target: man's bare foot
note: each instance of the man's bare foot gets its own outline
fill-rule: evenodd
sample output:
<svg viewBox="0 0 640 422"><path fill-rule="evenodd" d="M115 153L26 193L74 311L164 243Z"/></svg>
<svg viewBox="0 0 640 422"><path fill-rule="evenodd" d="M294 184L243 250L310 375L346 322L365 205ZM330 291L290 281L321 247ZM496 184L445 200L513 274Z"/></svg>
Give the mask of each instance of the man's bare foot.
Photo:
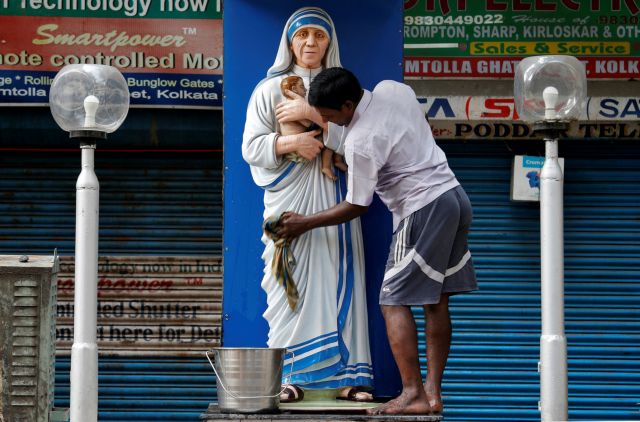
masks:
<svg viewBox="0 0 640 422"><path fill-rule="evenodd" d="M335 181L337 180L337 176L334 174L332 170L327 168L323 168L322 171L322 173L330 179L330 180Z"/></svg>
<svg viewBox="0 0 640 422"><path fill-rule="evenodd" d="M428 388L425 383L424 388L427 398L429 404L433 413L443 413L443 404L441 394L434 391Z"/></svg>
<svg viewBox="0 0 640 422"><path fill-rule="evenodd" d="M441 399L435 399L433 400L429 400L429 404L432 412L435 413L442 413L443 411L443 403Z"/></svg>
<svg viewBox="0 0 640 422"><path fill-rule="evenodd" d="M403 391L401 395L394 399L384 404L373 409L368 409L366 414L373 415L401 415L406 414L425 415L431 413L431 409L424 395L418 394L410 394Z"/></svg>

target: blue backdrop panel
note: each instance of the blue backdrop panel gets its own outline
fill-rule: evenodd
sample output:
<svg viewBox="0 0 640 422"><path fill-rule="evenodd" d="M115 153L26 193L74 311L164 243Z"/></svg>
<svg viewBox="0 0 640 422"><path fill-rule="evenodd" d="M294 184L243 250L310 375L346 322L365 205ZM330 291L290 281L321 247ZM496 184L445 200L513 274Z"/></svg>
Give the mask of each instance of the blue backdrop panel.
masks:
<svg viewBox="0 0 640 422"><path fill-rule="evenodd" d="M226 0L224 7L224 56L225 70L224 93L224 255L223 340L225 346L265 347L268 328L262 314L266 307L266 296L260 287L263 265L260 257L264 247L260 241L263 205L263 193L252 181L248 165L243 160L241 154L242 135L248 101L254 87L265 75L275 57L282 29L289 15L299 7L316 6L324 8L333 18L339 38L342 64L358 76L364 88L371 89L382 79L402 80L402 20L403 2L399 0L370 0L354 1L332 0L319 1L247 0ZM376 200L363 220L367 283L367 292L370 317L370 338L375 376L378 381L376 395L395 395L400 389L399 379L388 344L383 320L377 302L378 294L391 236L391 219L385 208Z"/></svg>

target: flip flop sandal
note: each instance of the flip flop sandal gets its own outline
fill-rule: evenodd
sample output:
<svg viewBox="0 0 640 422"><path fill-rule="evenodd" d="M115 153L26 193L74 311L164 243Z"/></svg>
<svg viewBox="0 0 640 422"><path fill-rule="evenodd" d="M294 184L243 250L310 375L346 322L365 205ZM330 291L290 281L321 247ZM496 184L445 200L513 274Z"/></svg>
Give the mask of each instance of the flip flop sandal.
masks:
<svg viewBox="0 0 640 422"><path fill-rule="evenodd" d="M296 385L292 384L287 384L280 395L280 403L292 403L300 401L304 398L304 392L301 388Z"/></svg>
<svg viewBox="0 0 640 422"><path fill-rule="evenodd" d="M336 397L337 400L341 400L357 402L372 402L373 398L370 394L363 391L359 391L357 387L351 387L348 391L347 396L340 396Z"/></svg>

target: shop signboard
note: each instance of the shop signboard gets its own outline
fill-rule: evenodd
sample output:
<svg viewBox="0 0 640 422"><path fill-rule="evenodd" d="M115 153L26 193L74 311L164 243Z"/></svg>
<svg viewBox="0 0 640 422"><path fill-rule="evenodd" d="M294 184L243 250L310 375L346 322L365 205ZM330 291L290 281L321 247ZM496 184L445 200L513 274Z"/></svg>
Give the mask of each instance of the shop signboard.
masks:
<svg viewBox="0 0 640 422"><path fill-rule="evenodd" d="M511 200L516 201L523 201L540 202L540 174L545 161L545 157L536 156L516 155L513 160L512 171L510 195ZM564 158L559 157L558 161L561 169L564 173Z"/></svg>
<svg viewBox="0 0 640 422"><path fill-rule="evenodd" d="M97 340L101 355L126 356L136 355L169 356L202 356L202 351L220 345L221 332L222 282L222 257L156 256L101 256L98 263L97 306ZM56 340L57 355L70 355L73 340L74 316L74 257L62 257L58 277Z"/></svg>
<svg viewBox="0 0 640 422"><path fill-rule="evenodd" d="M640 0L594 0L590 1L562 0L404 0L404 73L407 78L512 78L517 64L525 56L559 54L576 56L585 63L588 79L624 79L640 77Z"/></svg>
<svg viewBox="0 0 640 422"><path fill-rule="evenodd" d="M532 125L520 120L514 105L514 97L462 96L450 96L446 97L422 97L418 98L430 123L434 136L438 139L533 139L538 137L533 131ZM561 138L588 139L619 139L640 140L640 97L588 97L584 111L578 120L570 124L568 130L561 132Z"/></svg>
<svg viewBox="0 0 640 422"><path fill-rule="evenodd" d="M56 74L64 65L82 63L113 65L122 72L129 85L132 106L191 107L222 108L222 21L221 0L0 0L0 105L45 105L48 101L49 88Z"/></svg>

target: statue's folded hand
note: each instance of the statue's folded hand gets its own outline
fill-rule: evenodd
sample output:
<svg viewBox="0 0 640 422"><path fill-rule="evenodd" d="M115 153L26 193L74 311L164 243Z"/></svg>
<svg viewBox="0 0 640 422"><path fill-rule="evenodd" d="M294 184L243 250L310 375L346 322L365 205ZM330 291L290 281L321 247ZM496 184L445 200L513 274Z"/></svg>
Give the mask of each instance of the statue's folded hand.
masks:
<svg viewBox="0 0 640 422"><path fill-rule="evenodd" d="M318 141L315 137L322 132L319 130L312 130L314 131L305 132L296 135L295 148L295 152L300 156L308 160L314 159L321 151L324 146L322 142Z"/></svg>

